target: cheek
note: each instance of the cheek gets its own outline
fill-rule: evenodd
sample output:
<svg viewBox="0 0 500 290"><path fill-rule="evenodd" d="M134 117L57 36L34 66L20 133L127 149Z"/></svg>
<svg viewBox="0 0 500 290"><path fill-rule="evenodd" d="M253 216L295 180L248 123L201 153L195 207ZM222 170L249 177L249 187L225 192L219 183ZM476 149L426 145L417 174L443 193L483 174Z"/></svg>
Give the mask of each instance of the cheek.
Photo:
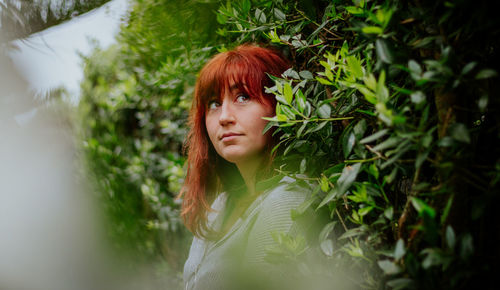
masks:
<svg viewBox="0 0 500 290"><path fill-rule="evenodd" d="M262 133L265 127L268 123L268 121L261 118L264 117L272 117L274 114L275 109L269 106L261 107L259 110L253 114L252 119L247 122L252 125L254 134L255 134L265 140L269 139L269 134L265 133L265 137Z"/></svg>
<svg viewBox="0 0 500 290"><path fill-rule="evenodd" d="M217 129L213 121L213 118L208 117L206 118L205 119L205 125L209 138L213 145L213 141L216 135L216 129Z"/></svg>

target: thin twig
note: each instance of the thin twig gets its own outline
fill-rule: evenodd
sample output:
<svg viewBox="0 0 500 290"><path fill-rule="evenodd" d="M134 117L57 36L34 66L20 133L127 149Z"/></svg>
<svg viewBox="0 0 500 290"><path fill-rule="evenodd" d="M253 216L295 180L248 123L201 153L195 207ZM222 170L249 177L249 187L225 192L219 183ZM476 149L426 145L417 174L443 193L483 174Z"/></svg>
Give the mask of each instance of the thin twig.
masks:
<svg viewBox="0 0 500 290"><path fill-rule="evenodd" d="M348 231L347 227L344 222L338 210L339 209L335 209L335 211L343 227L346 232ZM351 243L354 243L354 239L353 241L352 237L349 237L349 241L350 239Z"/></svg>

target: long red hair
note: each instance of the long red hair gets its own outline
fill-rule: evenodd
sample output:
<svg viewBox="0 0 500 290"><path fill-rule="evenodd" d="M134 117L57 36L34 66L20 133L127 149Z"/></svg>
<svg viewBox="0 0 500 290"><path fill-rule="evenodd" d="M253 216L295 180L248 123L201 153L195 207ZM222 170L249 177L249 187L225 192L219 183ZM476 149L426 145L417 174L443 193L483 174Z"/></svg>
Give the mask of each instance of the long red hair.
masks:
<svg viewBox="0 0 500 290"><path fill-rule="evenodd" d="M265 93L265 87L271 87L274 83L268 75L279 76L289 67L289 63L279 51L249 44L239 46L232 50L217 54L203 67L199 74L196 84L194 98L190 112L189 121L190 130L187 137L186 147L188 156L187 163L187 175L179 196L183 198L181 215L187 228L196 236L208 238L213 233L207 224L207 212L211 209L210 205L219 192L228 191L242 184L242 179L236 166L220 157L215 151L210 141L206 130L205 119L208 102L215 96L221 96L228 87L230 82L235 83L240 91L259 100L262 104L275 108L276 100L272 94ZM275 141L271 140L268 145L269 164L272 160L270 153L271 149Z"/></svg>

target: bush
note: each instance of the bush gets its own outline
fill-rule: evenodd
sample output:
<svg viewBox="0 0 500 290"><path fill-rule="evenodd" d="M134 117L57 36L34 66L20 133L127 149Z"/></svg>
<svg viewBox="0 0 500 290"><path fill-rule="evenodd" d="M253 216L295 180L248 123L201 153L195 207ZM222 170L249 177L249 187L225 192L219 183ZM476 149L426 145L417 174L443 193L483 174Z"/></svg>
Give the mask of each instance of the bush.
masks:
<svg viewBox="0 0 500 290"><path fill-rule="evenodd" d="M196 72L212 53L249 41L279 47L295 64L268 91L275 94L279 104L269 124L283 134L277 149L284 153L280 173L292 176L300 185L306 177L313 185L314 198L307 205L328 208L332 221L320 235L323 252L331 262L353 270L358 284L363 287L396 289L411 288L453 289L470 288L477 280L494 281L493 265L499 253L494 241L499 239L494 208L498 200L498 183L500 179L498 98L494 97L498 90L498 19L486 4L468 1L421 1L409 3L392 0L364 1L244 1L204 4L187 2L205 12L208 4L217 12L206 17L210 28L218 27L216 37L192 23L184 25L184 34L172 25L156 30L159 12L147 9L163 7L166 19L172 15L170 4L145 1L147 5L134 5L129 23L122 31L119 48L97 52L87 60L82 107L88 106L87 151L109 197L109 205L121 214L118 223L123 223L123 208L117 209L120 203L134 212L133 223L144 232L144 223L138 225L135 220L149 220L149 228L179 229L178 204L174 198L183 177L181 146L186 129L185 120ZM178 41L167 48L159 35L172 35L165 31L177 32ZM161 240L151 251L157 254L166 240ZM194 30L196 42L186 42ZM140 236L146 245L154 239Z"/></svg>

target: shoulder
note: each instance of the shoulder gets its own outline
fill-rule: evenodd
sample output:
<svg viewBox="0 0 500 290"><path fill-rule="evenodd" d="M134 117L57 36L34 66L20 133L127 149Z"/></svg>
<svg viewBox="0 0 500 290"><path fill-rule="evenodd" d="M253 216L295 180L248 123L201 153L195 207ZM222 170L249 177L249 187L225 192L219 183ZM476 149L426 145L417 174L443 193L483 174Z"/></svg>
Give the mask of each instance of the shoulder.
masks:
<svg viewBox="0 0 500 290"><path fill-rule="evenodd" d="M291 177L283 177L278 184L272 187L264 195L262 201L259 206L257 219L254 228L255 230L260 231L270 232L275 230L288 232L294 221L292 215L292 211L296 209L310 198L311 192L309 189L298 186Z"/></svg>
<svg viewBox="0 0 500 290"><path fill-rule="evenodd" d="M296 231L297 226L296 221L292 214L293 210L297 209L311 196L311 190L297 185L291 177L285 177L276 184L270 187L263 195L261 203L259 203L253 225L248 237L248 246L246 254L247 261L252 264L264 262L265 257L269 248L275 246L276 241L274 240L273 235L278 234L289 234Z"/></svg>
<svg viewBox="0 0 500 290"><path fill-rule="evenodd" d="M275 211L281 209L290 211L290 210L295 208L302 204L306 199L310 197L311 191L310 189L298 186L295 182L295 180L290 177L286 176L281 179L279 183L268 191L263 200L261 206L263 210L267 209Z"/></svg>

